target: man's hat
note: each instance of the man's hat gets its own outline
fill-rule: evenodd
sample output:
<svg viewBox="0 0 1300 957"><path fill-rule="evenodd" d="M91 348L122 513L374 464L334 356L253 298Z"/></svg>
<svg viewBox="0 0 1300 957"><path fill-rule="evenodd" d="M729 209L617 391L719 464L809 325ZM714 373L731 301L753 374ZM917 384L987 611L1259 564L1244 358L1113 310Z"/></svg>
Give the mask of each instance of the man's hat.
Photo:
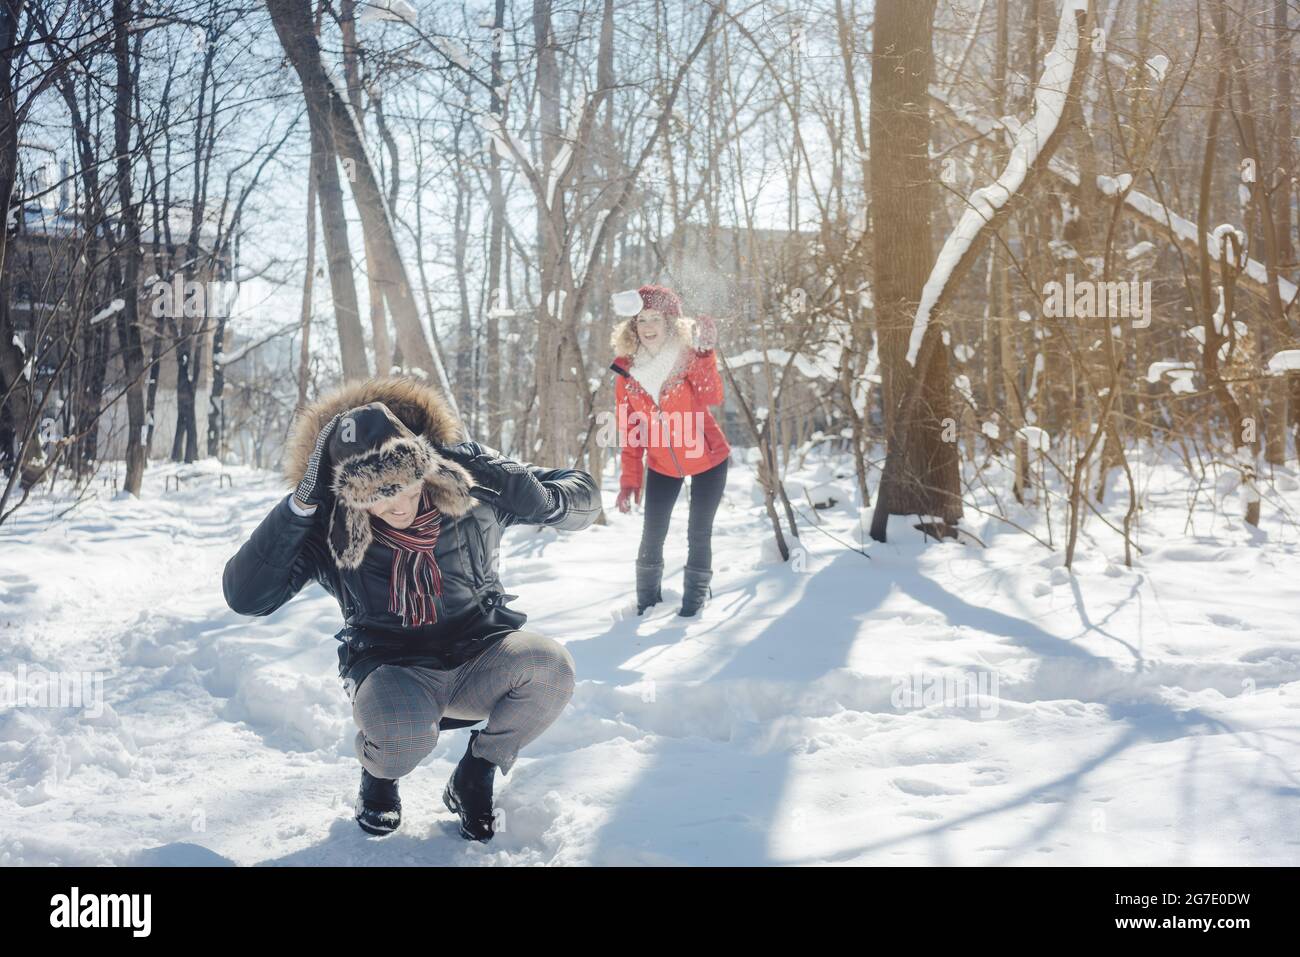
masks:
<svg viewBox="0 0 1300 957"><path fill-rule="evenodd" d="M375 401L344 412L328 442L328 455L334 472L330 487L335 497L328 534L330 552L341 568L358 567L373 539L368 508L420 481L430 490L433 503L444 515L457 516L468 512L475 503L469 492L475 483L464 467L439 453L431 442L410 430L383 402Z"/></svg>

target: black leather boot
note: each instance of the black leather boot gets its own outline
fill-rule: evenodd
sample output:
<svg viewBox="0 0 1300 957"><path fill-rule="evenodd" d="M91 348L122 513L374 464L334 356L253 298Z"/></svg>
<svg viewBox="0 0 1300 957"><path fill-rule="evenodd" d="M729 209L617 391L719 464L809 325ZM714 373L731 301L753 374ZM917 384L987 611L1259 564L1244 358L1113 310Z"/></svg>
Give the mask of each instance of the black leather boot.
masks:
<svg viewBox="0 0 1300 957"><path fill-rule="evenodd" d="M446 806L460 817L460 834L467 839L486 842L494 835L493 806L493 784L496 765L473 754L473 745L480 732L476 730L471 732L469 746L450 779L444 790L443 799Z"/></svg>
<svg viewBox="0 0 1300 957"><path fill-rule="evenodd" d="M377 778L363 768L360 790L354 809L356 821L362 829L372 834L383 835L391 833L399 827L401 819L401 806L396 779Z"/></svg>
<svg viewBox="0 0 1300 957"><path fill-rule="evenodd" d="M692 617L696 614L704 603L707 597L711 597L711 588L709 584L712 574L711 570L693 568L689 565L685 567L682 607L679 612L680 616Z"/></svg>
<svg viewBox="0 0 1300 957"><path fill-rule="evenodd" d="M653 564L636 561L637 615L641 616L647 609L655 604L662 602L661 585L663 567L663 562Z"/></svg>

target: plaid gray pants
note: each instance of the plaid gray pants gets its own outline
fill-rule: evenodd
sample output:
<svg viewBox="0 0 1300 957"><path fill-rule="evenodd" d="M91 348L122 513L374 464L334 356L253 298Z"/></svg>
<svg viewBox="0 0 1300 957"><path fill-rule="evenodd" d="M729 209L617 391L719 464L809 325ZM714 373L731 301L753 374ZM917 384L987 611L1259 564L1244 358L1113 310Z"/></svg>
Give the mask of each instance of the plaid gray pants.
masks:
<svg viewBox="0 0 1300 957"><path fill-rule="evenodd" d="M380 665L361 683L353 702L353 715L359 729L354 742L361 764L375 777L395 779L411 772L436 746L440 718L489 719L474 744L474 754L497 765L504 775L511 769L520 749L542 734L562 713L574 689L574 662L566 648L551 638L527 631L513 632L473 659L451 670L436 670L418 666Z"/></svg>

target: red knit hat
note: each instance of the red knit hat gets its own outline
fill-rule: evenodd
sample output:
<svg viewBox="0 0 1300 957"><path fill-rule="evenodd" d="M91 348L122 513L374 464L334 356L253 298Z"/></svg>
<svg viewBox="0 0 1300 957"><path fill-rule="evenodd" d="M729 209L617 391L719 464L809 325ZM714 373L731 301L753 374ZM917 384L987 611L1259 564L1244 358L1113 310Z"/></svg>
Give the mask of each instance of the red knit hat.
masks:
<svg viewBox="0 0 1300 957"><path fill-rule="evenodd" d="M638 292L643 302L643 308L657 310L666 316L675 317L682 315L681 301L677 294L668 287L651 284L640 286Z"/></svg>

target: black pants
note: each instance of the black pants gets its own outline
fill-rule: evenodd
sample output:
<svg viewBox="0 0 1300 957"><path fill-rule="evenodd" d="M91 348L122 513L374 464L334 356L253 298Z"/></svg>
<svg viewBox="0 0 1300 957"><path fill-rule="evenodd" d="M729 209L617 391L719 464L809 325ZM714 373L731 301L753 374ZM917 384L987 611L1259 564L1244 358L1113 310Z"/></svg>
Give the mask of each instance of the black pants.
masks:
<svg viewBox="0 0 1300 957"><path fill-rule="evenodd" d="M711 570L711 539L714 517L721 501L726 482L728 458L714 467L691 477L689 501L687 566L703 570ZM638 559L641 563L658 564L663 562L663 546L666 539L673 509L684 481L681 477L667 476L647 467L644 496L644 524Z"/></svg>

